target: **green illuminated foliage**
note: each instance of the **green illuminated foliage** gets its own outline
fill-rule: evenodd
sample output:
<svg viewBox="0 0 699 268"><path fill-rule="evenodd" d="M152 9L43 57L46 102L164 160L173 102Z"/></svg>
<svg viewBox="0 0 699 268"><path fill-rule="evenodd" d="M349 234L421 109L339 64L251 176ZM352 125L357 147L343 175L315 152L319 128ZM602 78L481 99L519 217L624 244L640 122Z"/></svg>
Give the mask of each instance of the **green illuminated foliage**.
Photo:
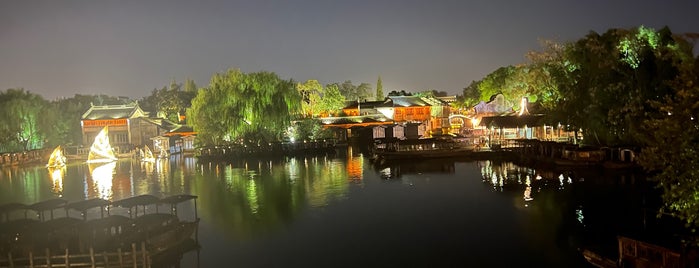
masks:
<svg viewBox="0 0 699 268"><path fill-rule="evenodd" d="M204 145L212 145L225 144L230 142L243 143L258 143L281 140L283 132L289 127L293 115L297 114L301 108L301 97L293 81L280 79L276 74L268 72L261 72L245 74L237 70L229 70L225 73L215 74L211 79L208 88L201 89L193 100L190 112L191 123L198 133L198 141Z"/></svg>
<svg viewBox="0 0 699 268"><path fill-rule="evenodd" d="M40 96L21 89L9 89L0 93L0 142L3 146L3 151L20 151L38 149L43 148L45 140L46 134L51 131L51 121L47 120L53 112L49 103Z"/></svg>
<svg viewBox="0 0 699 268"><path fill-rule="evenodd" d="M659 114L645 120L643 125L647 146L643 151L640 158L640 162L650 173L655 174L653 178L663 190L664 205L661 211L675 216L681 219L690 227L695 228L699 227L699 176L697 172L699 165L699 85L697 68L685 61L680 67L681 73L677 79L671 82L671 87L675 90L675 94L666 96L660 100L652 101L651 105L659 110Z"/></svg>

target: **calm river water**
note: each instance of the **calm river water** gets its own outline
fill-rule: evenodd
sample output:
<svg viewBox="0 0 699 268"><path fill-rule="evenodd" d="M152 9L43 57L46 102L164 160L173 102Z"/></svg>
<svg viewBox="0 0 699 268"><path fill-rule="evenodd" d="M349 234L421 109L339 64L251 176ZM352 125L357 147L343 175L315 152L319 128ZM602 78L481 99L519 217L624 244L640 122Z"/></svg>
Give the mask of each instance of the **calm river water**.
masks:
<svg viewBox="0 0 699 268"><path fill-rule="evenodd" d="M653 215L645 215L640 208L650 194L639 176L624 174L607 174L594 170L541 170L491 161L434 160L377 166L351 148L334 156L265 161L242 161L226 164L200 164L193 158L174 156L151 165L126 159L118 161L113 169L99 170L82 163L70 163L62 178L53 178L43 166L2 169L0 175L0 204L11 202L32 203L58 197L73 201L98 197L113 200L144 194L163 196L183 193L197 195L200 249L184 254L179 261L182 267L519 267L586 267L578 248L590 246L615 250L617 233L640 231L651 228ZM179 210L193 218L191 206Z"/></svg>

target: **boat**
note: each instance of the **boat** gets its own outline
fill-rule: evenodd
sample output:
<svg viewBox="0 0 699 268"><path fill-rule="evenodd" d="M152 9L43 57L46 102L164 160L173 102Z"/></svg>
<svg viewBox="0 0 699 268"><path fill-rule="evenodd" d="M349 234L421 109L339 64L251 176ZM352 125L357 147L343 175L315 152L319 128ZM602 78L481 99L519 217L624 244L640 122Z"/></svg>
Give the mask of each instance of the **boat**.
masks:
<svg viewBox="0 0 699 268"><path fill-rule="evenodd" d="M142 162L155 162L155 158L152 152L146 144L140 153Z"/></svg>
<svg viewBox="0 0 699 268"><path fill-rule="evenodd" d="M465 157L471 154L474 150L473 146L455 142L453 140L433 139L405 140L399 140L377 141L374 148L374 158L380 160L393 160L404 159L427 158Z"/></svg>
<svg viewBox="0 0 699 268"><path fill-rule="evenodd" d="M61 146L59 144L53 151L50 156L48 162L46 166L48 168L60 168L65 166L66 164L66 157Z"/></svg>
<svg viewBox="0 0 699 268"><path fill-rule="evenodd" d="M66 206L65 204L65 209L69 211L74 210L80 213L83 219L83 220L87 221L87 215L89 210L99 208L100 214L100 218L104 218L104 214L105 208L108 208L111 202L105 199L97 198L91 198L93 199L81 200L82 201L69 202Z"/></svg>
<svg viewBox="0 0 699 268"><path fill-rule="evenodd" d="M106 125L96 137L90 149L88 156L87 163L101 163L112 162L118 160L111 145L109 141L108 131L108 127Z"/></svg>
<svg viewBox="0 0 699 268"><path fill-rule="evenodd" d="M125 240L125 244L145 241L149 252L154 255L164 252L171 248L176 246L191 238L195 232L198 226L198 221L181 221L175 214L161 213L154 213L141 216L132 221L134 230Z"/></svg>
<svg viewBox="0 0 699 268"><path fill-rule="evenodd" d="M128 210L129 217L134 218L139 216L139 205L142 209L143 216L146 212L146 207L153 205L155 208L156 213L158 213L158 204L160 200L158 197L151 195L140 195L114 201L109 205L112 207L119 207L124 208Z"/></svg>
<svg viewBox="0 0 699 268"><path fill-rule="evenodd" d="M449 149L445 148L443 149L415 150L416 151L379 151L375 152L377 158L385 160L411 159L420 158L439 158L458 157L462 157L470 155L474 150L471 148L457 148Z"/></svg>
<svg viewBox="0 0 699 268"><path fill-rule="evenodd" d="M197 233L199 220L196 209L196 202L197 196L181 194L162 198L162 199L152 195L141 195L112 202L112 205L129 209L129 215L134 216L132 228L122 241L125 244L145 242L148 249L152 255L156 255L167 252L178 247L187 241L196 240L196 234L193 240L192 235ZM194 220L183 220L177 214L177 205L190 200L194 200ZM163 213L159 212L158 206L166 204L170 205L170 213ZM146 213L146 208L152 205L156 208L154 213ZM142 214L138 216L138 206L142 207ZM136 208L135 212L131 209Z"/></svg>

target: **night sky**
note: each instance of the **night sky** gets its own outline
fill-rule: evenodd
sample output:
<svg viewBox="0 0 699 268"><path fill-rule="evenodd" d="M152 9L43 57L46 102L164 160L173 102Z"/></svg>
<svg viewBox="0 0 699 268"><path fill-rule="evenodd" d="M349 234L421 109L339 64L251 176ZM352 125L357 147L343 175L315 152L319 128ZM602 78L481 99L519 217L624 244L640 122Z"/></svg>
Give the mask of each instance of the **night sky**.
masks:
<svg viewBox="0 0 699 268"><path fill-rule="evenodd" d="M667 25L675 33L699 32L699 1L620 1L616 0L484 1L392 1L370 0L338 1L327 0L309 1L102 1L62 1L0 0L0 90L21 87L46 98L71 97L76 94L104 94L137 98L149 95L154 88L162 88L175 78L179 83L190 77L201 87L207 85L212 74L239 67L243 72L271 71L283 78L298 81L316 79L324 84L350 80L356 85L364 81L375 87L378 76L382 76L384 92L399 90L413 92L432 89L458 94L474 80L478 80L499 67L525 62L525 52L540 49L539 40L575 41L591 31L602 33L611 28L629 28L641 25L658 29Z"/></svg>

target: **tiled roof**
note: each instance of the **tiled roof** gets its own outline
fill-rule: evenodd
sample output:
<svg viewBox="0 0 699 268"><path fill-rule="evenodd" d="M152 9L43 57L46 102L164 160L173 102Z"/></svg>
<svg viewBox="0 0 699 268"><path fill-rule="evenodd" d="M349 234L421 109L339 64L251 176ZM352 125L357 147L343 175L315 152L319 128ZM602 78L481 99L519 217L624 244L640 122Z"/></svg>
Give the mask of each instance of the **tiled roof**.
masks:
<svg viewBox="0 0 699 268"><path fill-rule="evenodd" d="M393 102L395 107L396 106L401 106L405 107L416 106L432 106L420 97L416 96L389 96L389 97Z"/></svg>
<svg viewBox="0 0 699 268"><path fill-rule="evenodd" d="M144 116L145 114L140 108L137 103L130 103L132 104L116 105L92 106L82 115L82 119L94 120L109 119L117 119L137 117Z"/></svg>

